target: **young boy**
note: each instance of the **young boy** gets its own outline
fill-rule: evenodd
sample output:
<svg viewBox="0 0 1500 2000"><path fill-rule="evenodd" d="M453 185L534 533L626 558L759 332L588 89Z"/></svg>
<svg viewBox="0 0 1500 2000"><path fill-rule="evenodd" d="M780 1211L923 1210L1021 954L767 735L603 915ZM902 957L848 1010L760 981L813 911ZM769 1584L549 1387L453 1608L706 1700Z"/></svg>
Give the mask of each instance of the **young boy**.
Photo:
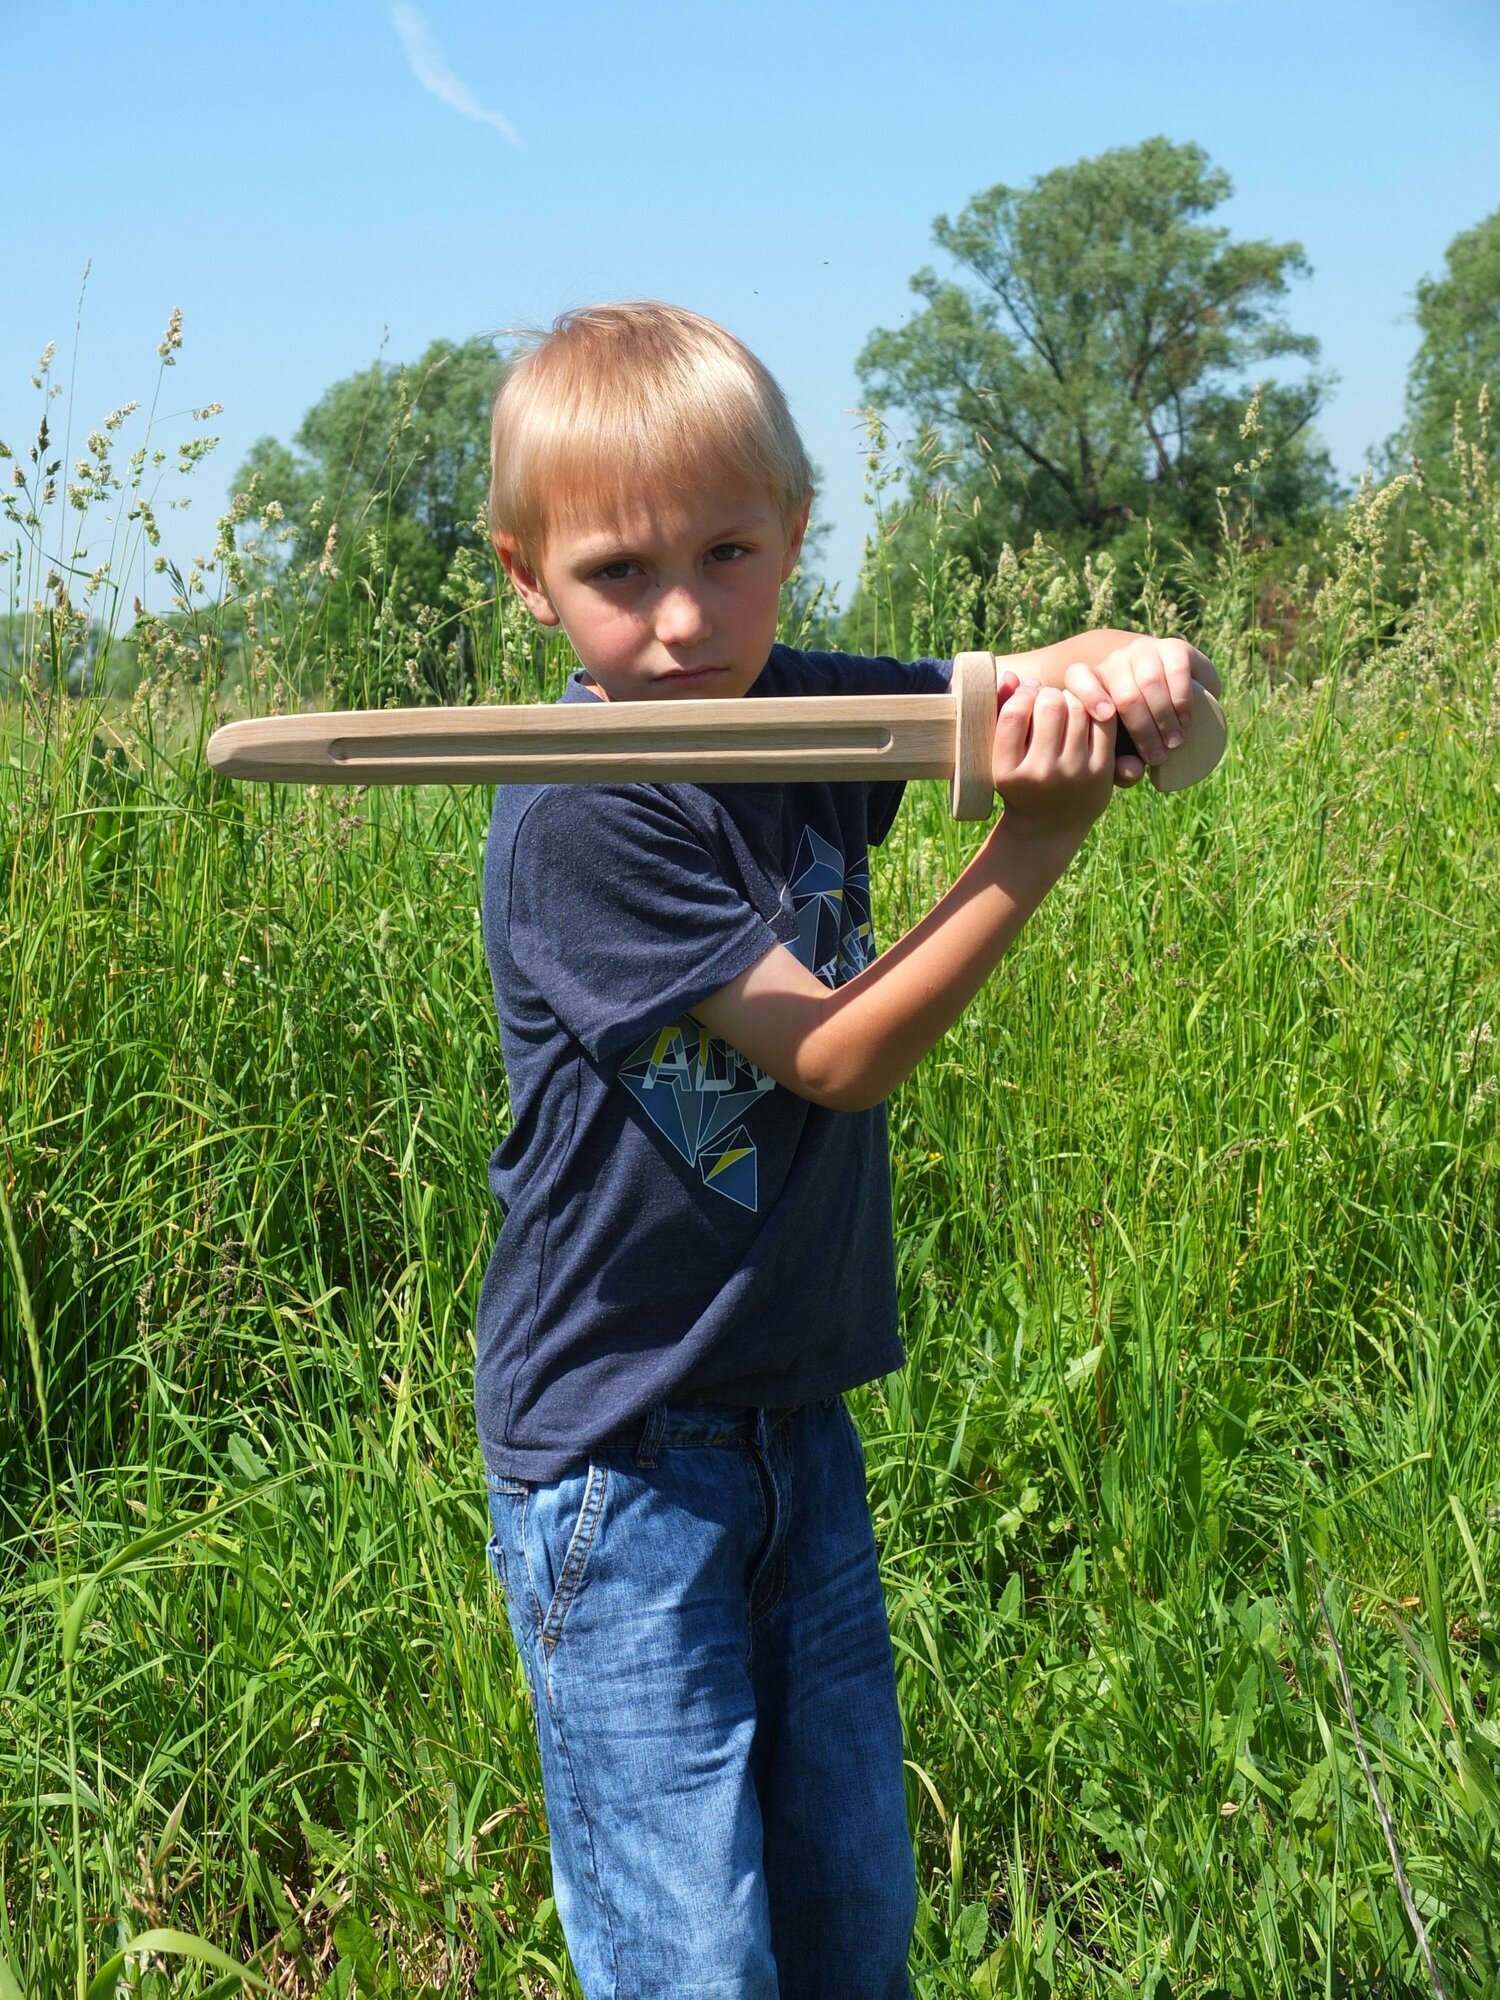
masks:
<svg viewBox="0 0 1500 2000"><path fill-rule="evenodd" d="M1180 741L1193 674L1217 686L1209 663L1184 644L1103 631L1003 663L992 767L1005 812L960 880L895 948L874 957L867 852L890 831L902 785L500 787L484 867L484 922L513 1118L490 1175L505 1218L478 1308L476 1406L494 1526L490 1549L536 1708L558 1909L585 1994L846 2000L903 1997L915 1895L893 1665L857 1438L842 1393L900 1365L884 1099L952 1025L1083 843L1114 782L1139 778L1142 761L1112 757L1116 711L1149 762ZM505 571L538 621L564 629L582 665L562 699L583 702L943 690L947 665L798 653L774 643L780 589L796 562L810 502L807 461L779 390L758 361L712 322L667 306L634 303L569 313L510 370L493 414L492 530Z"/></svg>

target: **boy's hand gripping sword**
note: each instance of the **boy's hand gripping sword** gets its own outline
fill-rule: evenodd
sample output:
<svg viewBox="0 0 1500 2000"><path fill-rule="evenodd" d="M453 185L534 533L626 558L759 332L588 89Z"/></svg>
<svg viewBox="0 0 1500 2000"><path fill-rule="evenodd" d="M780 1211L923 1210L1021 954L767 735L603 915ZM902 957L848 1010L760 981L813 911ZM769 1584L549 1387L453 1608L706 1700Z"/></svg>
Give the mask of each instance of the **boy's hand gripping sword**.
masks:
<svg viewBox="0 0 1500 2000"><path fill-rule="evenodd" d="M996 661L991 653L957 655L950 694L780 697L734 700L672 700L356 711L250 718L223 725L208 740L209 765L228 777L315 785L690 782L720 784L948 779L954 818L987 819L993 808L991 755L996 713ZM1180 746L1148 773L1157 790L1176 791L1198 782L1219 763L1228 737L1223 712L1213 695L1194 683L1192 715ZM1116 755L1135 752L1123 724L1117 724Z"/></svg>

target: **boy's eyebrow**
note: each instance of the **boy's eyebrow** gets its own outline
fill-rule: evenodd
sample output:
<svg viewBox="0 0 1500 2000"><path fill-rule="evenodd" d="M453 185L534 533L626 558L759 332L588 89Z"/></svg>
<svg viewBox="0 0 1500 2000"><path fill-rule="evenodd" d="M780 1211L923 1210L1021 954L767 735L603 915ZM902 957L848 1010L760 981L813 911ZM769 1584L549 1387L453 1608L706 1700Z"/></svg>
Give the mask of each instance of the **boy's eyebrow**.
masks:
<svg viewBox="0 0 1500 2000"><path fill-rule="evenodd" d="M573 560L582 566L596 566L635 555L637 545L627 534L619 533L599 536L597 540L583 541L574 546ZM729 522L718 525L712 533L702 538L708 544L732 540L738 536L764 531L774 517L771 509L738 515Z"/></svg>

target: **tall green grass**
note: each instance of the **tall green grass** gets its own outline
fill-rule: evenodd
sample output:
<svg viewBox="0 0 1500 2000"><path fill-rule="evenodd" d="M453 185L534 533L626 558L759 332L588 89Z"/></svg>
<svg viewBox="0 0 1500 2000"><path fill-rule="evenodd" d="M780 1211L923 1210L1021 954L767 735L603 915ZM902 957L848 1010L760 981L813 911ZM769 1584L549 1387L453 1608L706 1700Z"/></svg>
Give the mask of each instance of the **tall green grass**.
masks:
<svg viewBox="0 0 1500 2000"><path fill-rule="evenodd" d="M887 594L883 644L1024 644L1097 619L1192 624L1225 673L1235 734L1227 765L1192 794L1122 796L982 999L891 1104L906 1370L857 1395L899 1664L922 1895L914 1974L923 1996L1491 1995L1500 1990L1500 1403L1497 1095L1500 1091L1500 633L1493 501L1480 479L1461 508L1432 513L1399 487L1364 493L1329 534L1317 578L1275 578L1242 539L1129 579L1030 550L973 579L945 556L940 512L923 574ZM223 786L204 771L200 744L235 667L238 702L295 698L313 600L275 572L201 584L138 638L134 705L43 686L67 586L19 590L31 665L5 712L0 788L7 884L0 975L0 1999L108 1994L548 1994L574 1991L549 1893L540 1781L522 1680L483 1557L487 1521L470 1405L471 1315L495 1224L484 1168L507 1112L476 911L487 799L477 793L308 793ZM876 869L882 935L894 936L954 877L974 836L917 786ZM483 687L513 695L554 686L562 658L482 606ZM414 658L397 619L367 642Z"/></svg>

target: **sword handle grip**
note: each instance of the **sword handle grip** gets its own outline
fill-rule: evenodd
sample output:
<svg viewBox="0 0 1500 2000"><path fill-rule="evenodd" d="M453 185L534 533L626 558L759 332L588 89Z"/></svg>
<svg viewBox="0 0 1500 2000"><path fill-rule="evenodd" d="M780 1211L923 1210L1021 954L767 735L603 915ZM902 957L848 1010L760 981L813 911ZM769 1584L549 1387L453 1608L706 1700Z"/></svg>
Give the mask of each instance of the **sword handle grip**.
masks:
<svg viewBox="0 0 1500 2000"><path fill-rule="evenodd" d="M951 686L956 709L955 750L950 796L952 817L962 820L987 820L993 809L991 749L996 713L995 696L997 664L994 654L973 652L954 657ZM1227 743L1227 727L1220 703L1205 689L1194 682L1192 712L1180 745L1158 765L1146 767L1153 787L1165 793L1185 789L1208 775L1219 763ZM1141 755L1125 723L1116 716L1115 756Z"/></svg>

